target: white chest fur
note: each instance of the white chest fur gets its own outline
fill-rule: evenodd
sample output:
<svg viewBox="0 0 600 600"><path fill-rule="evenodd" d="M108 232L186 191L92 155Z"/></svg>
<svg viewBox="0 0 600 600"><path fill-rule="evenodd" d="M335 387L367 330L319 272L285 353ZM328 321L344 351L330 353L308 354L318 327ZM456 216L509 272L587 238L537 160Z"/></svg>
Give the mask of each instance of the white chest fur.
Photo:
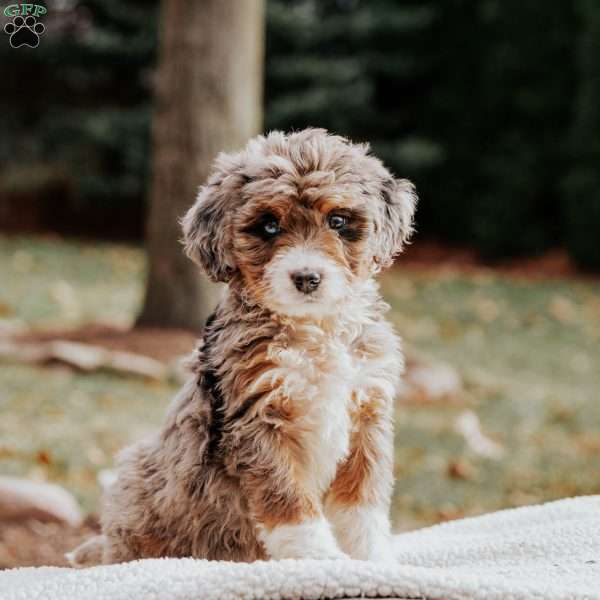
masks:
<svg viewBox="0 0 600 600"><path fill-rule="evenodd" d="M356 319L350 327L343 325L328 331L316 325L303 324L294 328L291 334L272 344L269 358L277 365L270 376L279 382L278 390L295 408L295 424L302 433L306 461L305 482L317 496L323 497L333 481L339 464L349 453L353 422L350 414L362 403L374 399L392 405L399 370L402 362L398 342L389 325L382 320L366 319L358 324ZM388 555L386 539L389 533L388 504L391 478L382 477L379 507L332 511L330 506L325 507L325 515L299 524L277 526L272 532L261 532L261 538L270 556L278 558L302 557L325 558L339 558L343 556L338 545L350 556L362 559ZM392 437L381 440L385 454L391 456ZM339 538L336 542L331 525Z"/></svg>
<svg viewBox="0 0 600 600"><path fill-rule="evenodd" d="M308 472L315 490L320 494L325 492L334 478L338 463L348 454L351 430L350 411L353 391L359 378L357 369L360 365L348 343L316 326L306 325L298 329L285 347L274 345L272 349L272 358L278 366L278 375L285 393L299 410L299 425L302 429L308 466Z"/></svg>

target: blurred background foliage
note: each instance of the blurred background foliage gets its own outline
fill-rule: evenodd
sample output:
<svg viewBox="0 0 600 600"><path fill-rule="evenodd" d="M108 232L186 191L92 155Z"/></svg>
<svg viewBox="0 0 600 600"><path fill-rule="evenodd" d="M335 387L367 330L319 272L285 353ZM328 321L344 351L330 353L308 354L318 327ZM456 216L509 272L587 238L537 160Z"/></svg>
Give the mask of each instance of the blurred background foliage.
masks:
<svg viewBox="0 0 600 600"><path fill-rule="evenodd" d="M600 270L600 3L596 0L470 0L267 0L264 130L321 126L359 141L368 141L397 176L414 179L420 194L417 241L397 267L381 275L382 291L391 308L389 316L406 343L408 391L399 394L396 418L396 485L392 509L395 527L404 529L477 513L574 495L599 493L600 451L600 280L572 267ZM86 511L97 511L102 475L112 468L115 451L155 428L177 387L177 358L194 347L197 329L133 327L144 301L144 286L156 257L141 245L151 183L151 125L157 80L158 0L49 0L40 47L12 49L0 31L0 341L37 346L66 339L106 350L125 350L161 361L169 375L159 379L136 377L102 368L84 372L57 360L34 364L0 356L0 474L58 483L73 492ZM0 567L30 564L64 564L63 552L77 545L64 530L34 531L26 538L0 531ZM477 436L498 449L492 455L475 446L464 420L478 423ZM188 192L167 190L165 206L193 201ZM171 180L185 173L194 186L194 156ZM519 257L490 268L478 258L493 261ZM53 555L37 552L50 539ZM186 47L184 56L195 65L196 55ZM198 301L184 281L183 293ZM164 264L166 244L157 251ZM181 255L174 238L171 251Z"/></svg>
<svg viewBox="0 0 600 600"><path fill-rule="evenodd" d="M465 0L268 0L265 108L265 129L321 126L356 140L367 140L396 174L414 179L422 196L417 227L422 235L473 246L489 259L535 254L562 244L582 267L600 268L600 3L590 0L567 1ZM138 0L63 0L51 8L45 21L47 29L39 48L14 50L0 43L0 73L3 83L0 108L0 221L11 229L52 229L65 233L86 233L111 237L141 237L149 170L151 101L156 49L158 3Z"/></svg>

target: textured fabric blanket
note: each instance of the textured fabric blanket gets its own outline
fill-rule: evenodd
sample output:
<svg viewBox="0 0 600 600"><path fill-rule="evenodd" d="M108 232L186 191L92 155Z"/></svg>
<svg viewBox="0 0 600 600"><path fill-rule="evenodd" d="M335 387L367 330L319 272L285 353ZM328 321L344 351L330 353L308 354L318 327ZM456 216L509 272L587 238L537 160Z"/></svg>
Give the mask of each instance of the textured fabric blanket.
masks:
<svg viewBox="0 0 600 600"><path fill-rule="evenodd" d="M444 599L600 599L600 495L566 500L538 506L515 509L448 523L396 536L395 541L395 562L380 564L357 561L297 561L293 560L241 564L184 559L143 560L131 563L78 570L55 568L20 569L0 573L0 596L1 600L24 599L72 600L77 599L146 600L307 599L353 598L358 597Z"/></svg>

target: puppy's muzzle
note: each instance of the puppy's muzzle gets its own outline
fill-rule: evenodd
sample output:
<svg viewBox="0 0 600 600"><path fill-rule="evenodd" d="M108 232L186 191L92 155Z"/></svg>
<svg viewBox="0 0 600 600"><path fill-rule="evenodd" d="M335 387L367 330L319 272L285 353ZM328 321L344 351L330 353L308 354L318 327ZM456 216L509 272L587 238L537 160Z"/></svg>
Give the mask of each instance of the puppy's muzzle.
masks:
<svg viewBox="0 0 600 600"><path fill-rule="evenodd" d="M321 275L314 271L302 270L292 272L290 276L297 290L305 294L309 294L317 289L321 282Z"/></svg>

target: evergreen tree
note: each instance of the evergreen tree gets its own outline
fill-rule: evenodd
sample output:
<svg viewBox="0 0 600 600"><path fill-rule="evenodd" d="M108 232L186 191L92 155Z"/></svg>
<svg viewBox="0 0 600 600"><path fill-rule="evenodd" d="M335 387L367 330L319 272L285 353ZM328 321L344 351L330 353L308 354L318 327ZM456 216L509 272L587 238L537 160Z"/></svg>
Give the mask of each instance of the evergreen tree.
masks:
<svg viewBox="0 0 600 600"><path fill-rule="evenodd" d="M266 128L297 129L309 126L323 127L357 141L369 141L375 151L396 174L425 182L433 167L439 162L442 148L426 125L431 104L432 76L437 50L431 44L431 29L437 10L434 2L397 2L393 0L360 1L356 0L271 0L268 6L267 37ZM419 186L423 196L424 186Z"/></svg>
<svg viewBox="0 0 600 600"><path fill-rule="evenodd" d="M0 100L0 127L7 133L0 144L0 165L4 171L17 172L27 186L41 164L51 165L50 173L65 182L64 188L73 189L69 207L57 205L51 208L55 220L68 213L71 218L75 217L74 229L78 232L87 228L118 234L123 220L134 223L134 231L141 231L140 213L148 178L149 131L151 79L156 43L156 5L140 0L86 0L79 3L65 3L60 7L48 2L48 12L43 18L46 29L37 48L12 48L7 44L0 44L3 90Z"/></svg>
<svg viewBox="0 0 600 600"><path fill-rule="evenodd" d="M578 61L580 80L578 93L575 97L574 121L571 137L571 168L563 187L565 199L564 214L567 227L567 245L571 253L580 264L590 268L600 268L600 6L593 0L579 0L576 5L582 27L578 51Z"/></svg>
<svg viewBox="0 0 600 600"><path fill-rule="evenodd" d="M479 144L471 149L474 156L478 156L474 149L479 149L480 190L473 196L472 225L474 242L487 256L496 257L535 253L562 242L564 233L560 225L560 172L565 160L564 144L569 126L572 100L567 91L575 87L573 38L577 29L572 3L534 0L524 3L517 0L494 0L481 4L483 41L481 49L482 91L476 109L480 132Z"/></svg>
<svg viewBox="0 0 600 600"><path fill-rule="evenodd" d="M268 0L265 128L294 129L317 125L359 141L368 141L396 175L413 178L422 197L417 218L418 231L446 240L471 244L491 258L533 253L564 242L579 263L598 267L599 124L598 57L600 3L590 0L562 2L499 0ZM47 29L38 48L16 50L0 43L0 76L4 84L0 104L0 196L8 184L32 189L50 205L50 218L61 220L66 203L79 231L86 221L98 231L112 234L119 221L134 221L141 235L142 209L149 177L149 125L156 40L156 3L133 0L86 0L76 3L48 4Z"/></svg>
<svg viewBox="0 0 600 600"><path fill-rule="evenodd" d="M269 14L267 80L267 125L285 129L320 125L357 139L371 141L374 149L397 174L415 179L421 196L418 218L419 229L452 241L474 243L488 257L500 257L540 251L561 242L558 175L564 166L564 142L573 103L567 91L575 85L573 70L573 42L577 26L571 3L525 2L513 0L431 0L424 2L362 1L271 0Z"/></svg>

